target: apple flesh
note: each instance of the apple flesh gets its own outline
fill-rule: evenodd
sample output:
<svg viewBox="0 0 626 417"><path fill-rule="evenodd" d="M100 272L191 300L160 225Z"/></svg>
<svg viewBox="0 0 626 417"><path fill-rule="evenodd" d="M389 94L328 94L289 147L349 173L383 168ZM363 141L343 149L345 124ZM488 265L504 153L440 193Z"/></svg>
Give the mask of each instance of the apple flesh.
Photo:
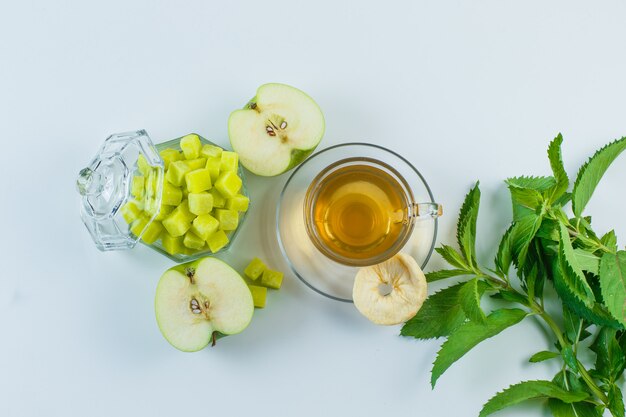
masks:
<svg viewBox="0 0 626 417"><path fill-rule="evenodd" d="M239 333L245 329L251 321L254 309L253 299L250 290L241 276L227 264L215 258L207 257L194 262L173 267L162 275L156 290L155 305L156 318L160 331L168 342L181 351L192 352L202 349L219 336Z"/></svg>
<svg viewBox="0 0 626 417"><path fill-rule="evenodd" d="M263 176L274 176L286 172L301 163L317 146L321 140L325 129L325 122L321 109L313 99L300 90L284 84L271 83L260 86L256 95L243 109L232 112L228 120L229 137L233 149L239 156L241 164L255 174Z"/></svg>

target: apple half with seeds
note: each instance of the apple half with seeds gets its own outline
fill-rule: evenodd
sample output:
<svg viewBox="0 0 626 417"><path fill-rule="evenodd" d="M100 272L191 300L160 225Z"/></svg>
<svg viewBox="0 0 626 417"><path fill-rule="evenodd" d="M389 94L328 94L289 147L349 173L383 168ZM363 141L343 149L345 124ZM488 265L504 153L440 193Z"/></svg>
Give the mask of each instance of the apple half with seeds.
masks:
<svg viewBox="0 0 626 417"><path fill-rule="evenodd" d="M251 321L254 310L253 298L247 284L237 272L224 262L215 258L209 257L171 268L162 275L156 290L155 303L156 318L160 331L168 342L180 351L191 352L199 351L223 335L230 335L239 333L245 329Z"/></svg>
<svg viewBox="0 0 626 417"><path fill-rule="evenodd" d="M239 154L240 161L244 167L253 173L262 176L276 176L293 168L302 162L320 144L325 128L324 117L320 108L312 98L300 90L284 84L272 83L259 86L255 97L244 108L231 113L228 123L229 138L234 151Z"/></svg>

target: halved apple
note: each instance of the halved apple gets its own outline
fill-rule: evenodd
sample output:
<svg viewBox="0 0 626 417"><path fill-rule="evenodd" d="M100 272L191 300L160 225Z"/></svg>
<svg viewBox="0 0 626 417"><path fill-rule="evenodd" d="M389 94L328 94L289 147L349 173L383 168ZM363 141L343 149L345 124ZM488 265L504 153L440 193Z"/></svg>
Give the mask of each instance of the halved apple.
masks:
<svg viewBox="0 0 626 417"><path fill-rule="evenodd" d="M194 262L173 267L163 274L157 287L155 301L155 312L159 329L168 342L181 351L192 352L202 349L219 336L236 334L244 330L252 319L254 308L251 292L242 277L226 263L215 258L207 257Z"/></svg>
<svg viewBox="0 0 626 417"><path fill-rule="evenodd" d="M325 129L325 122L321 109L312 98L300 90L284 84L271 83L260 86L256 95L243 109L232 112L229 118L228 125L230 141L234 151L238 153L243 166L255 174L263 176L274 176L286 172L301 163L317 146L321 140Z"/></svg>

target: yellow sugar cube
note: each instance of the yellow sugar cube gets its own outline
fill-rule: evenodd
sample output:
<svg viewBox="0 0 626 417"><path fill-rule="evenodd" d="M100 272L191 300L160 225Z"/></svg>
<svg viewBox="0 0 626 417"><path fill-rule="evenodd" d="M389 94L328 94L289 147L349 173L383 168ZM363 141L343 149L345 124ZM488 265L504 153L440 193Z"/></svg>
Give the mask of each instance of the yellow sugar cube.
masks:
<svg viewBox="0 0 626 417"><path fill-rule="evenodd" d="M240 212L247 212L249 205L249 198L243 195L239 194L227 199L226 204L226 208L230 210L234 210Z"/></svg>
<svg viewBox="0 0 626 417"><path fill-rule="evenodd" d="M223 151L221 155L220 171L233 171L237 172L238 166L238 154L234 152L228 151Z"/></svg>
<svg viewBox="0 0 626 417"><path fill-rule="evenodd" d="M224 197L229 198L234 197L238 193L241 188L242 184L242 180L237 176L236 172L232 171L226 171L221 173L215 183L215 187Z"/></svg>
<svg viewBox="0 0 626 417"><path fill-rule="evenodd" d="M179 254L183 253L184 249L183 240L183 236L175 237L164 231L161 237L161 243L166 252L172 255Z"/></svg>
<svg viewBox="0 0 626 417"><path fill-rule="evenodd" d="M173 162L178 161L183 159L183 156L181 152L175 149L168 148L163 150L159 153L164 162L164 169L168 169L172 161Z"/></svg>
<svg viewBox="0 0 626 417"><path fill-rule="evenodd" d="M215 232L219 229L219 221L209 214L204 214L196 217L193 222L192 227L193 232L197 235L206 240Z"/></svg>
<svg viewBox="0 0 626 417"><path fill-rule="evenodd" d="M199 193L203 191L209 190L212 186L210 174L209 170L202 168L204 169L199 169L189 172L185 175L185 181L187 186L187 190L191 193Z"/></svg>
<svg viewBox="0 0 626 417"><path fill-rule="evenodd" d="M207 240L210 250L214 253L218 252L221 249L228 244L229 240L227 236L223 230L218 230L212 234L211 234Z"/></svg>
<svg viewBox="0 0 626 417"><path fill-rule="evenodd" d="M197 134L189 134L180 139L180 146L186 159L188 160L198 158L202 145L199 138Z"/></svg>
<svg viewBox="0 0 626 417"><path fill-rule="evenodd" d="M213 157L217 157L217 158L221 157L222 151L224 150L218 146L207 144L206 144L202 146L202 148L200 154L208 159L208 158Z"/></svg>
<svg viewBox="0 0 626 417"><path fill-rule="evenodd" d="M188 248L195 249L201 249L204 247L205 243L204 239L203 239L195 234L191 231L189 231L184 235L183 244L184 246Z"/></svg>
<svg viewBox="0 0 626 417"><path fill-rule="evenodd" d="M192 170L186 162L187 161L175 161L171 163L166 173L165 179L175 186L180 186L184 185L185 175Z"/></svg>
<svg viewBox="0 0 626 417"><path fill-rule="evenodd" d="M213 208L213 195L207 192L203 192L201 193L189 193L188 198L189 209L191 213L198 215L206 214L210 213Z"/></svg>
<svg viewBox="0 0 626 417"><path fill-rule="evenodd" d="M230 231L236 229L238 225L238 219L239 217L238 212L233 210L217 209L215 215L216 213L216 218L220 223L220 228L225 231Z"/></svg>

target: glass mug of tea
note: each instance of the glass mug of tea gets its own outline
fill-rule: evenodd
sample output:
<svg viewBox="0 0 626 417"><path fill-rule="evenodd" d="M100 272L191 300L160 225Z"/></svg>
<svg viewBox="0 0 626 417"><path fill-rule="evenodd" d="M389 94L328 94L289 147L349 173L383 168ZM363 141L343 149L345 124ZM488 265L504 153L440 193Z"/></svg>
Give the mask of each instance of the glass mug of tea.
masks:
<svg viewBox="0 0 626 417"><path fill-rule="evenodd" d="M324 168L310 183L304 199L304 220L307 233L313 244L322 254L334 261L347 266L365 266L380 263L390 258L402 249L411 236L416 221L426 218L430 219L442 216L442 205L432 202L415 202L411 187L399 172L387 163L371 157L352 157L337 161Z"/></svg>

